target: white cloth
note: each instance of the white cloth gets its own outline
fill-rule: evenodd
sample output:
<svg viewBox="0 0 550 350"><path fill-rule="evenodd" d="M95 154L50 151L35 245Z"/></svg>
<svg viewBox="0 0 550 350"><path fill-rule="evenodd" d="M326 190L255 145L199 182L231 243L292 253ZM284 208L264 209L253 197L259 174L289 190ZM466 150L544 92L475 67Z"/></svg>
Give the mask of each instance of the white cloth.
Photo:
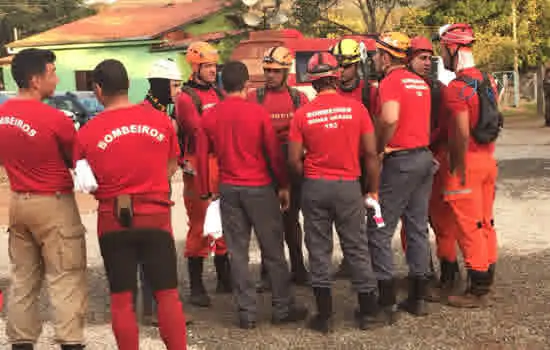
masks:
<svg viewBox="0 0 550 350"><path fill-rule="evenodd" d="M378 201L373 198L369 196L365 201L366 208L370 208L374 209L374 214L373 218L378 228L381 228L385 226L385 222L384 221L382 215L381 207Z"/></svg>
<svg viewBox="0 0 550 350"><path fill-rule="evenodd" d="M89 164L86 159L81 159L76 162L76 166L74 170L74 178L75 190L80 191L86 193L93 193L98 187L97 181Z"/></svg>
<svg viewBox="0 0 550 350"><path fill-rule="evenodd" d="M438 80L446 86L448 86L450 82L456 78L456 74L453 72L445 68L444 65L443 61L441 57L438 57Z"/></svg>
<svg viewBox="0 0 550 350"><path fill-rule="evenodd" d="M222 237L222 223L220 209L220 200L218 199L211 202L207 208L205 218L203 230L203 235L206 237L210 237L216 240Z"/></svg>

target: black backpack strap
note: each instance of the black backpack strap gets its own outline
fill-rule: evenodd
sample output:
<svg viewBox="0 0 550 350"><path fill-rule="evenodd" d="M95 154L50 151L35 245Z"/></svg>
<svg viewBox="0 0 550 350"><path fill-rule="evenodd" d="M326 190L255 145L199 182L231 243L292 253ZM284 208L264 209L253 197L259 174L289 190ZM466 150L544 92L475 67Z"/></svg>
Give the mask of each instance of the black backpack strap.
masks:
<svg viewBox="0 0 550 350"><path fill-rule="evenodd" d="M218 97L220 101L224 100L225 96L224 95L218 87L214 86L213 87L213 88Z"/></svg>
<svg viewBox="0 0 550 350"><path fill-rule="evenodd" d="M256 95L257 103L259 104L263 104L265 97L265 87L260 87L256 89Z"/></svg>
<svg viewBox="0 0 550 350"><path fill-rule="evenodd" d="M203 108L201 99L200 98L193 88L183 85L181 89L182 91L190 96L198 111L199 115L202 115L202 108Z"/></svg>
<svg viewBox="0 0 550 350"><path fill-rule="evenodd" d="M362 89L362 102L365 107L370 113L370 84L368 80L369 79L366 79Z"/></svg>
<svg viewBox="0 0 550 350"><path fill-rule="evenodd" d="M287 86L289 94L290 94L295 110L296 110L301 107L301 101L300 94L299 90L296 89L289 86Z"/></svg>

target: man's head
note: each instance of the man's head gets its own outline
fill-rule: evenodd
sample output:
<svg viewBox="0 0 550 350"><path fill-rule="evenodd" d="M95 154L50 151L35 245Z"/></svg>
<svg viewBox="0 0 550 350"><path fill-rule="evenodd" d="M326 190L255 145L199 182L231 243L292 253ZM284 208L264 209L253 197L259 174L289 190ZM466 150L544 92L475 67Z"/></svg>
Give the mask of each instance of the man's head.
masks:
<svg viewBox="0 0 550 350"><path fill-rule="evenodd" d="M408 51L408 56L409 66L412 71L424 78L426 78L429 76L431 67L431 58L433 55L433 48L432 44L430 40L426 38L421 36L417 36L411 40L411 45Z"/></svg>
<svg viewBox="0 0 550 350"><path fill-rule="evenodd" d="M344 83L354 80L358 78L358 65L361 59L360 48L359 43L352 39L347 38L340 41L333 47L331 51L332 55L336 58L339 64L340 69L341 81Z"/></svg>
<svg viewBox="0 0 550 350"><path fill-rule="evenodd" d="M468 66L473 65L473 62L472 47L475 41L475 36L472 28L469 24L459 23L455 24L446 25L440 28L438 39L440 41L441 51L441 55L446 69L453 71L458 71L464 66ZM464 61L468 60L472 62L460 62L461 58Z"/></svg>
<svg viewBox="0 0 550 350"><path fill-rule="evenodd" d="M284 86L288 77L288 73L292 65L294 58L290 50L283 46L275 46L266 50L263 57L262 66L266 82L266 87L269 89L278 89Z"/></svg>
<svg viewBox="0 0 550 350"><path fill-rule="evenodd" d="M153 95L158 98L166 99L169 97L173 101L180 89L182 79L181 77L181 73L175 61L171 59L160 59L154 62L147 76Z"/></svg>
<svg viewBox="0 0 550 350"><path fill-rule="evenodd" d="M239 95L243 97L246 96L249 77L249 73L247 68L245 64L239 61L231 61L224 65L221 73L222 83L225 91L229 94L234 94Z"/></svg>
<svg viewBox="0 0 550 350"><path fill-rule="evenodd" d="M408 36L402 33L396 32L388 32L381 34L376 43L377 51L373 58L376 70L379 73L385 73L390 67L404 65L407 55L407 51L410 46L410 40Z"/></svg>
<svg viewBox="0 0 550 350"><path fill-rule="evenodd" d="M219 55L217 50L207 42L193 42L187 49L186 59L191 66L193 74L193 79L199 83L208 84L214 84L217 79L217 64L219 59Z"/></svg>
<svg viewBox="0 0 550 350"><path fill-rule="evenodd" d="M104 105L108 104L113 97L128 96L129 82L127 71L124 66L120 61L112 59L107 59L98 64L92 72L93 88L98 100Z"/></svg>
<svg viewBox="0 0 550 350"><path fill-rule="evenodd" d="M309 81L311 81L313 87L318 93L325 90L332 90L336 88L337 82L340 78L338 61L331 53L325 52L317 52L309 59L307 67L307 74Z"/></svg>
<svg viewBox="0 0 550 350"><path fill-rule="evenodd" d="M52 51L39 49L25 49L15 55L12 61L11 68L12 75L19 89L24 90L32 91L43 100L53 94L59 81L56 71L55 61L56 59L55 55Z"/></svg>

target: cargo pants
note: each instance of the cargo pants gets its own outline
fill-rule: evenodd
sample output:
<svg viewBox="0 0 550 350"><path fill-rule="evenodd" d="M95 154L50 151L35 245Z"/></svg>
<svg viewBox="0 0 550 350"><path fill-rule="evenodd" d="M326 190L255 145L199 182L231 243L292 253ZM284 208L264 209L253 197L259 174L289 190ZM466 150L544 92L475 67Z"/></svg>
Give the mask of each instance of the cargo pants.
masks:
<svg viewBox="0 0 550 350"><path fill-rule="evenodd" d="M433 177L436 167L432 154L428 149L419 148L410 150L398 151L386 155L383 161L379 195L383 218L386 224L383 228L374 227L369 232L369 247L371 252L373 269L379 281L384 281L393 279L394 268L393 263L392 238L395 232L399 219L403 218L407 243L406 258L409 269L409 276L417 278L425 278L430 276L430 256L428 230L428 206L431 193Z"/></svg>
<svg viewBox="0 0 550 350"><path fill-rule="evenodd" d="M12 281L7 309L7 333L10 343L35 343L40 335L42 328L42 322L40 317L39 302L41 287L45 279L54 315L55 341L61 344L84 344L84 326L87 307L87 292L85 228L82 224L74 194L41 195L26 193L12 193L9 218L9 252Z"/></svg>
<svg viewBox="0 0 550 350"><path fill-rule="evenodd" d="M373 273L369 251L366 230L366 211L361 193L361 186L359 181L349 181L314 179L305 179L302 190L302 209L304 220L305 241L309 252L309 263L311 275L311 284L313 288L330 288L332 280L330 273L333 247L333 223L339 236L344 257L349 264L352 285L357 293L372 293L376 291L377 281Z"/></svg>
<svg viewBox="0 0 550 350"><path fill-rule="evenodd" d="M239 317L241 321L255 322L257 318L257 295L254 281L249 270L249 249L251 237L251 230L254 229L272 287L273 318L282 319L287 316L293 303L289 267L285 259L283 242L284 238L282 217L279 202L274 187L270 185L257 187L239 186L220 184L220 208L223 226L223 233L228 249L235 296L239 313Z"/></svg>

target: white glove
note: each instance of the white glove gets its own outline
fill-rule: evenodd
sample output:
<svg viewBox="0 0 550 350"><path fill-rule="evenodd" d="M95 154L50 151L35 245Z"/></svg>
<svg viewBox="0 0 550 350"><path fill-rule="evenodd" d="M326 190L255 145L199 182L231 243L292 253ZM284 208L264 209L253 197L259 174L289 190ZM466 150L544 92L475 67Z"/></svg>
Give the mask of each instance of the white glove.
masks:
<svg viewBox="0 0 550 350"><path fill-rule="evenodd" d="M211 202L207 208L205 218L203 230L203 235L206 237L210 236L214 241L222 237L222 225L220 209L220 200L218 199Z"/></svg>
<svg viewBox="0 0 550 350"><path fill-rule="evenodd" d="M97 190L98 186L96 179L90 166L87 160L83 159L76 162L76 166L74 170L75 174L74 178L75 188L76 190L81 191L85 193L92 193Z"/></svg>
<svg viewBox="0 0 550 350"><path fill-rule="evenodd" d="M374 209L375 212L373 217L376 224L378 228L381 228L385 226L385 223L383 219L382 214L381 208L379 202L373 198L369 196L368 196L365 202L366 207Z"/></svg>

